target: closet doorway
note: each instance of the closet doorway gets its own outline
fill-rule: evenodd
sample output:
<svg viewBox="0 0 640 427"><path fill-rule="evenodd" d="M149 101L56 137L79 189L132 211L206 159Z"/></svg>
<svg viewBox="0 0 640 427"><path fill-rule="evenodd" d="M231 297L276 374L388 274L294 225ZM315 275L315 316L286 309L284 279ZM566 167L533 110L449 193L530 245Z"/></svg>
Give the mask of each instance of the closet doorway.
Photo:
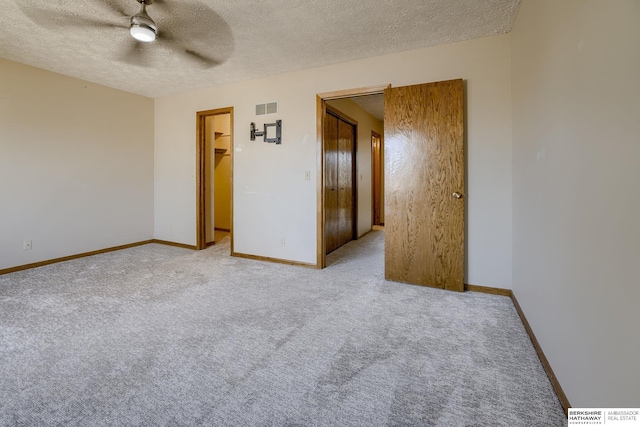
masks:
<svg viewBox="0 0 640 427"><path fill-rule="evenodd" d="M197 249L203 249L214 244L223 236L229 235L230 239L231 253L233 249L232 181L233 157L233 107L197 112L197 187L198 191L197 200Z"/></svg>
<svg viewBox="0 0 640 427"><path fill-rule="evenodd" d="M360 101L365 100L372 101L379 106L382 102L381 96L387 85L316 94L318 167L317 184L317 251L316 268L326 267L326 256L333 248L331 236L337 220L332 218L331 209L327 209L331 190L326 176L331 172L331 158L326 156L325 135L329 133L324 122L337 114L348 123L356 125L354 129L354 144L351 176L353 188L353 208L351 240L358 238L371 230L372 210L373 205L371 184L371 130L375 130L380 136L383 132L382 120L361 105Z"/></svg>
<svg viewBox="0 0 640 427"><path fill-rule="evenodd" d="M381 196L383 207L380 220L385 229L385 280L415 284L459 291L464 291L465 230L465 199L464 180L465 174L464 83L462 79L402 87L380 86L316 94L319 174L317 231L318 235L317 268L326 267L325 232L325 166L324 121L329 115L326 109L328 101L359 96L384 94L384 131L377 134L382 137L381 163L384 173L381 177L383 192ZM358 171L358 178L362 179L363 169ZM372 161L371 170L377 169ZM360 208L366 206L360 201Z"/></svg>
<svg viewBox="0 0 640 427"><path fill-rule="evenodd" d="M381 135L373 131L371 133L372 161L372 196L373 206L372 211L373 213L372 226L384 226L383 213L384 204L383 169L383 144Z"/></svg>
<svg viewBox="0 0 640 427"><path fill-rule="evenodd" d="M327 106L324 124L325 190L325 249L327 254L356 238L356 201L355 156L357 128L357 123L336 109Z"/></svg>

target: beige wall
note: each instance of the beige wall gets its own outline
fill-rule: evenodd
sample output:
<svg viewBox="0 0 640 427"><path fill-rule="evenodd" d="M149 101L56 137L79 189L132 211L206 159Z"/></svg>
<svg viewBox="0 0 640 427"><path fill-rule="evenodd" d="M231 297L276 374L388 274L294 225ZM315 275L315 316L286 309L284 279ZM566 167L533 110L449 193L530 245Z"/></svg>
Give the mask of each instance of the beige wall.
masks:
<svg viewBox="0 0 640 427"><path fill-rule="evenodd" d="M637 265L640 258L640 97L640 2L633 0L598 1L572 0L524 0L512 33L513 49L514 292L573 407L640 407L640 288L638 284Z"/></svg>
<svg viewBox="0 0 640 427"><path fill-rule="evenodd" d="M187 244L195 244L195 123L196 111L234 106L234 244L237 252L309 263L316 262L316 93L383 84L398 86L460 78L466 79L467 117L467 246L468 252L466 280L472 284L511 288L511 196L511 64L510 35L503 35L301 71L155 99L155 237ZM279 145L249 140L249 124L254 121L259 127L276 119L283 120L283 144ZM280 111L277 116L254 116L254 105L262 101L279 101ZM311 171L311 181L305 181L305 171Z"/></svg>
<svg viewBox="0 0 640 427"><path fill-rule="evenodd" d="M136 242L153 238L153 100L9 61L0 59L0 269ZM23 240L32 240L32 251L23 251Z"/></svg>
<svg viewBox="0 0 640 427"><path fill-rule="evenodd" d="M383 136L383 123L372 116L351 100L347 99L332 100L327 102L330 106L334 107L354 120L358 122L357 133L357 145L356 166L357 188L357 213L358 217L357 226L357 232L358 238L371 230L372 226L372 208L373 204L372 197L372 162L371 131L374 131Z"/></svg>

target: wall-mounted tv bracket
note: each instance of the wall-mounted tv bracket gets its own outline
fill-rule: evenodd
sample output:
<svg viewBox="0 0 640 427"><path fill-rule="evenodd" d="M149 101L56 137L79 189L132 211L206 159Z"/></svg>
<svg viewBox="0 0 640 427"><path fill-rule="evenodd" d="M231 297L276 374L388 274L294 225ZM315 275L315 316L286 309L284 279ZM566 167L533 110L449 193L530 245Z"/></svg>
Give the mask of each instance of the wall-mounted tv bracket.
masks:
<svg viewBox="0 0 640 427"><path fill-rule="evenodd" d="M264 126L263 131L257 131L256 127L254 122L251 122L250 128L251 134L250 141L254 141L256 137L264 137L264 142L270 143L281 144L281 136L282 120L276 120L276 123L265 123ZM266 137L268 133L267 129L270 127L275 127L275 137L271 138Z"/></svg>

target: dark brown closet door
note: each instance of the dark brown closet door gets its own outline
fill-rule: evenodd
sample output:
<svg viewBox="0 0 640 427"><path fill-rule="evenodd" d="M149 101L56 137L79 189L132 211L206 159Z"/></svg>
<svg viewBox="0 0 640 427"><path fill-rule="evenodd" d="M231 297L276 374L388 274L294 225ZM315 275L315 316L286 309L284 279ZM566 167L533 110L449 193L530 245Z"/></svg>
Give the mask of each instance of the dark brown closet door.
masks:
<svg viewBox="0 0 640 427"><path fill-rule="evenodd" d="M338 119L338 210L339 247L354 239L354 192L353 188L354 184L354 140L355 134L353 125Z"/></svg>
<svg viewBox="0 0 640 427"><path fill-rule="evenodd" d="M325 152L325 237L326 253L331 252L340 246L338 239L339 234L338 219L338 118L328 113L325 118L324 140Z"/></svg>
<svg viewBox="0 0 640 427"><path fill-rule="evenodd" d="M348 242L354 239L355 211L355 191L354 187L355 155L355 126L327 112L325 119L324 132L325 166L325 245L327 254Z"/></svg>

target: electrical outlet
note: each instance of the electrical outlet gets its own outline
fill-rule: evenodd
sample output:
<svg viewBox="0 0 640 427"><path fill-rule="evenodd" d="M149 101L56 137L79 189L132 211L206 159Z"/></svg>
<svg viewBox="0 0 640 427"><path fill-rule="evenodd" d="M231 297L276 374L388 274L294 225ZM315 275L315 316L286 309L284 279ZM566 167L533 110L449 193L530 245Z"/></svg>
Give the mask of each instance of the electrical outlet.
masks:
<svg viewBox="0 0 640 427"><path fill-rule="evenodd" d="M32 250L32 241L30 240L25 240L23 243L23 251Z"/></svg>
<svg viewBox="0 0 640 427"><path fill-rule="evenodd" d="M281 246L284 247L286 246L286 242L285 237L282 237L281 242Z"/></svg>

